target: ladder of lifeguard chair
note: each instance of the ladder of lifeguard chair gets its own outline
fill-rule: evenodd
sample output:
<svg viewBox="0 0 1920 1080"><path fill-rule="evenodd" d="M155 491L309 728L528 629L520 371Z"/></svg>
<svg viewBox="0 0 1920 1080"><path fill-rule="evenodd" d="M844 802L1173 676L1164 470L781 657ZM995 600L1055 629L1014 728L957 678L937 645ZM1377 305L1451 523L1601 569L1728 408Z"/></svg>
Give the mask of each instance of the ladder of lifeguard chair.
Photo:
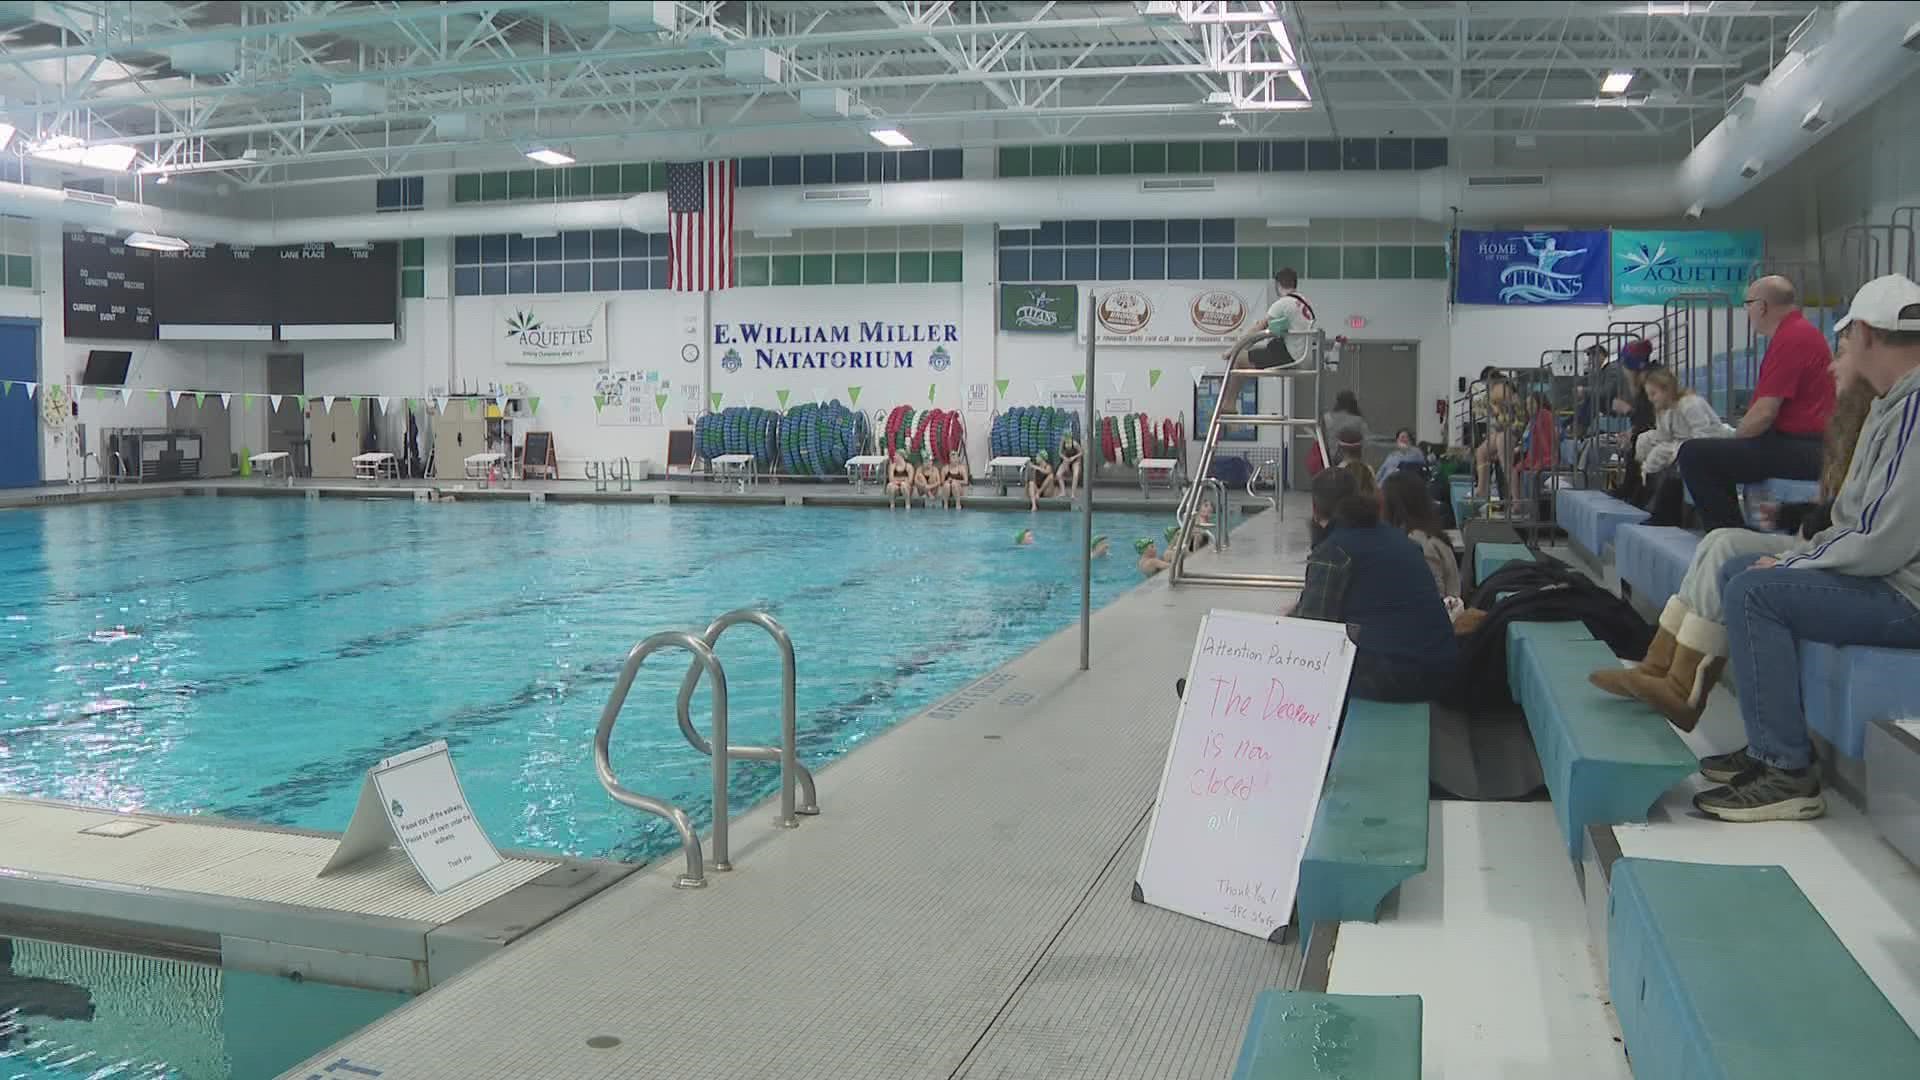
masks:
<svg viewBox="0 0 1920 1080"><path fill-rule="evenodd" d="M1305 585L1303 576L1294 575L1192 571L1185 566L1204 479L1210 475L1224 424L1279 427L1288 433L1303 427L1312 432L1323 462L1329 461L1319 425L1324 348L1324 335L1316 334L1310 338L1309 356L1280 369L1232 369L1239 352L1229 358L1199 459L1177 509L1179 529L1170 558L1169 580L1172 585L1182 584L1297 589ZM1227 388L1238 378L1311 380L1311 412L1303 418L1282 413L1227 414L1223 420L1223 407L1232 400ZM1294 410L1298 407L1300 395L1285 395ZM1284 478L1276 471L1276 502Z"/></svg>

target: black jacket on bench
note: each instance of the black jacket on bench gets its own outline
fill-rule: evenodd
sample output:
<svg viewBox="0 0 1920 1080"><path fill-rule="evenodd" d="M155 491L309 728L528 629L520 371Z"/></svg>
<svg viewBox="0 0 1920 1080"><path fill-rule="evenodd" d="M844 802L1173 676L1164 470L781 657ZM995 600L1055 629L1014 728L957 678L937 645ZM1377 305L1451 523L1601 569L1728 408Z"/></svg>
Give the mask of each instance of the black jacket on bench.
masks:
<svg viewBox="0 0 1920 1080"><path fill-rule="evenodd" d="M1619 658L1637 660L1644 657L1654 632L1631 606L1578 572L1555 562L1512 563L1490 575L1470 597L1468 606L1489 612L1486 620L1462 643L1462 705L1471 713L1511 711L1515 706L1509 687L1507 664L1508 625L1517 622L1551 622L1582 621L1594 638L1605 643ZM1496 600L1501 593L1513 593L1504 600Z"/></svg>

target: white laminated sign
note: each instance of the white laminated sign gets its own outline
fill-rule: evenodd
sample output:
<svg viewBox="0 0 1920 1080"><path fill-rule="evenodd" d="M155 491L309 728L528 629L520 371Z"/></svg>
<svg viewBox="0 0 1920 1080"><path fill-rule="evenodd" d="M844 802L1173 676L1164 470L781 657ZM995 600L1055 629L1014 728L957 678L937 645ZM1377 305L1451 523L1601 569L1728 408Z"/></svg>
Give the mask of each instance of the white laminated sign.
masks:
<svg viewBox="0 0 1920 1080"><path fill-rule="evenodd" d="M368 770L355 811L340 844L320 874L327 876L398 845L434 894L443 893L499 865L503 860L472 812L453 767L447 743L438 741L384 760Z"/></svg>

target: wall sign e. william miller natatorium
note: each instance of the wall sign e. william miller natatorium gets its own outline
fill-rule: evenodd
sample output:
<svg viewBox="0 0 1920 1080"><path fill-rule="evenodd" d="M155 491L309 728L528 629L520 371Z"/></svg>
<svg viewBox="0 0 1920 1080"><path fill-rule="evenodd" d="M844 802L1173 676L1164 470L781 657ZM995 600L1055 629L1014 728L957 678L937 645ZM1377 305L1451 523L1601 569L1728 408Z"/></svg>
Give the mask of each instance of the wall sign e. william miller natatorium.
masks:
<svg viewBox="0 0 1920 1080"><path fill-rule="evenodd" d="M511 365L541 365L550 366L585 364L606 365L608 356L605 302L554 303L550 302L515 302L495 305L495 357L498 362Z"/></svg>
<svg viewBox="0 0 1920 1080"><path fill-rule="evenodd" d="M935 371L946 369L959 342L958 324L949 322L907 323L877 320L846 323L812 324L784 324L760 322L714 323L712 344L721 352L724 368L731 373L744 365L756 369L913 369L921 358ZM725 363L730 354L736 363Z"/></svg>

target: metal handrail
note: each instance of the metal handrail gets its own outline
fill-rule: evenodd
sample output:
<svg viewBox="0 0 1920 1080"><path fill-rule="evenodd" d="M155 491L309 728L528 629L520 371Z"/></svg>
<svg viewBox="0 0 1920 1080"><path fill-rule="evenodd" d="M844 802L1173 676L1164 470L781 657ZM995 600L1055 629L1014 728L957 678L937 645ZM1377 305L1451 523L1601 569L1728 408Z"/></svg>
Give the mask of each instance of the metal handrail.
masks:
<svg viewBox="0 0 1920 1080"><path fill-rule="evenodd" d="M706 884L701 844L690 817L683 810L664 800L636 793L620 785L610 764L610 736L631 686L646 657L663 648L678 647L693 653L694 662L713 676L713 736L720 749L712 755L713 811L713 869L729 870L727 842L727 785L729 756L726 679L722 668L706 639L686 631L662 631L643 640L630 651L596 729L593 752L596 775L614 801L667 819L681 836L688 871L674 882L677 888L700 888Z"/></svg>
<svg viewBox="0 0 1920 1080"><path fill-rule="evenodd" d="M1185 564L1195 519L1193 513L1211 471L1223 424L1308 428L1325 456L1320 430L1321 392L1320 376L1325 368L1324 335L1316 334L1310 337L1309 357L1300 359L1298 366L1275 369L1235 369L1233 365L1245 348L1236 349L1227 359L1222 375L1220 394L1212 413L1201 453L1192 475L1198 479L1184 492L1177 511L1179 529L1168 572L1170 584L1187 584L1296 589L1304 586L1304 576L1295 575L1232 573L1197 573L1186 570ZM1280 414L1226 414L1225 407L1235 399L1229 390L1238 391L1238 380L1247 378L1268 379L1294 379L1309 378L1313 379L1312 414L1307 419Z"/></svg>
<svg viewBox="0 0 1920 1080"><path fill-rule="evenodd" d="M1278 460L1264 461L1250 470L1247 486L1247 492L1250 498L1261 499L1255 488L1262 470L1272 469L1274 474L1274 494L1266 499L1271 505L1278 519L1284 520L1284 510L1280 482L1280 469Z"/></svg>
<svg viewBox="0 0 1920 1080"><path fill-rule="evenodd" d="M813 775L798 759L796 742L797 720L796 665L792 640L782 625L763 610L739 608L714 620L700 637L710 649L717 646L718 639L728 628L745 623L761 627L771 635L782 653L781 747L727 745L726 753L729 757L780 763L781 770L781 810L774 823L781 828L794 828L798 823L795 814L816 815L820 812ZM701 753L713 754L712 744L693 727L690 714L691 701L704 666L695 659L683 680L675 706L679 728L692 746ZM795 786L802 790L805 799L795 807Z"/></svg>

